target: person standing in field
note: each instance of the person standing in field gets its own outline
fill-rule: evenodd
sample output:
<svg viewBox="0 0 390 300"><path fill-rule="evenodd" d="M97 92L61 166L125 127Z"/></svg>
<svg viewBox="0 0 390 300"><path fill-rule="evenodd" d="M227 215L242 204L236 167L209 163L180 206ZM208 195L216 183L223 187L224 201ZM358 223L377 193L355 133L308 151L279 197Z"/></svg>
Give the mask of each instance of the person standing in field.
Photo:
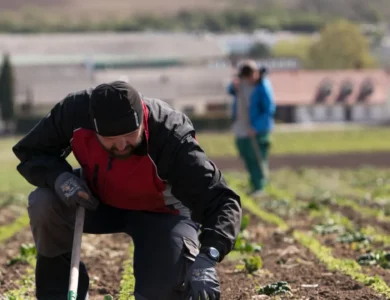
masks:
<svg viewBox="0 0 390 300"><path fill-rule="evenodd" d="M245 60L238 63L237 75L228 86L228 93L234 97L233 101L232 110L233 130L235 137L235 144L249 174L251 189L251 195L256 196L261 195L266 184L269 171L268 161L270 145L270 135L274 126L274 115L276 107L274 101L273 90L270 82L266 75L266 68L259 69L256 62L252 60Z"/></svg>

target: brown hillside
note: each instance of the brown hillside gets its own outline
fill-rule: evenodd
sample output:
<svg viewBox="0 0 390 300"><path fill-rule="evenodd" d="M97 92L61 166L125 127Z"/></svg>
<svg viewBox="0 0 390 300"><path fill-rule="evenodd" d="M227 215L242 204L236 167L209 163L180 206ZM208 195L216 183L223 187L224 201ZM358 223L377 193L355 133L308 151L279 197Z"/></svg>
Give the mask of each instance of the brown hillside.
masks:
<svg viewBox="0 0 390 300"><path fill-rule="evenodd" d="M155 0L109 0L46 0L0 0L0 11L6 10L14 12L19 12L23 10L27 11L31 8L41 10L45 12L66 13L73 15L87 14L91 17L99 18L105 15L110 15L114 13L116 16L123 15L129 15L148 12L155 14L170 14L184 9L189 10L203 9L206 10L217 10L228 6L231 0L180 0L165 0L161 1Z"/></svg>
<svg viewBox="0 0 390 300"><path fill-rule="evenodd" d="M261 10L265 10L271 6L281 8L287 11L304 12L312 12L318 14L334 16L336 15L348 18L364 20L371 20L377 17L388 21L390 18L390 0L278 0L168 0L79 0L0 0L0 11L2 12L6 10L15 12L28 11L32 8L41 10L45 13L53 13L53 17L63 14L67 14L70 19L78 18L81 14L87 14L88 18L97 19L105 19L109 16L127 16L142 13L150 13L158 15L168 15L181 10L196 10L215 11L230 7L241 9L244 7L254 7Z"/></svg>

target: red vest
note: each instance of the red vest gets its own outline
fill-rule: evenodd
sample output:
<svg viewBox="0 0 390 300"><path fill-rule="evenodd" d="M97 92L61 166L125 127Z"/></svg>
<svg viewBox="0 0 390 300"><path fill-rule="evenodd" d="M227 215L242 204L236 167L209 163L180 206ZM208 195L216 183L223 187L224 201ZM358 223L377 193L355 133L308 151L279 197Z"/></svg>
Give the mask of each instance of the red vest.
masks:
<svg viewBox="0 0 390 300"><path fill-rule="evenodd" d="M149 155L141 156L133 155L126 159L119 159L113 158L111 163L109 154L101 145L94 131L82 128L74 131L73 135L72 146L73 153L83 170L84 176L93 192L99 197L102 202L115 207L132 210L141 210L159 212L165 212L177 214L179 212L166 206L165 203L163 193L166 188L164 181L158 176L156 166ZM144 103L144 116L143 120L145 131L146 141L149 137L148 124L148 110Z"/></svg>

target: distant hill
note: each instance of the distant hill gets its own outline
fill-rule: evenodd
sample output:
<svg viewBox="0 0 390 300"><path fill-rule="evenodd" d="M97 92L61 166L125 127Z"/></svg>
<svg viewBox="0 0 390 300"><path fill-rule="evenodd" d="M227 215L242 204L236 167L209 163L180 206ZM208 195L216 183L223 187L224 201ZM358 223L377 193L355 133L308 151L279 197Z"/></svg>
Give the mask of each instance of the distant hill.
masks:
<svg viewBox="0 0 390 300"><path fill-rule="evenodd" d="M339 17L365 23L375 23L390 20L390 0L240 0L92 0L0 0L0 32L18 33L47 32L125 31L156 30L204 30L216 32L239 30L249 31L260 28L267 29L274 31L285 30L300 32L316 32L333 19Z"/></svg>
<svg viewBox="0 0 390 300"><path fill-rule="evenodd" d="M292 11L311 12L322 15L339 16L356 19L364 21L380 18L390 21L390 0L277 0L167 0L69 0L0 0L0 11L2 12L6 10L16 12L27 11L32 8L42 10L42 12L58 14L67 14L70 19L80 17L81 14L87 14L89 18L94 19L106 18L107 15L124 16L136 15L142 13L149 13L157 15L168 15L176 13L181 10L204 10L209 12L221 10L228 8L242 9L244 7L254 7L260 10L276 7Z"/></svg>
<svg viewBox="0 0 390 300"><path fill-rule="evenodd" d="M87 14L90 19L98 19L113 15L117 17L135 15L142 13L150 13L160 15L172 14L184 9L189 10L199 9L211 11L223 9L231 4L231 0L143 0L54 0L0 0L0 11L7 10L13 12L18 12L27 11L32 8L44 12L51 12L57 14L68 14L70 19L82 15Z"/></svg>

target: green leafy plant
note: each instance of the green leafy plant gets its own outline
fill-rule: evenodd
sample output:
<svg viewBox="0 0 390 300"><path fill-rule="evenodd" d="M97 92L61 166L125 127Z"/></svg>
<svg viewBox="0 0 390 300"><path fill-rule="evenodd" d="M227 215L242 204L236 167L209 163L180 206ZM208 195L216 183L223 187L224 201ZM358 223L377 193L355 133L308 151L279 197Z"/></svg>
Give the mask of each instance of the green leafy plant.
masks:
<svg viewBox="0 0 390 300"><path fill-rule="evenodd" d="M242 234L239 234L233 250L238 251L242 253L245 252L245 253L260 252L262 249L263 248L259 245L258 244L249 242L248 240L244 238Z"/></svg>
<svg viewBox="0 0 390 300"><path fill-rule="evenodd" d="M250 216L251 215L247 214L242 217L240 232L237 238L234 248L235 251L250 253L255 252L260 252L262 248L261 246L255 243L252 243L248 241L249 231L248 233L247 229L250 223Z"/></svg>
<svg viewBox="0 0 390 300"><path fill-rule="evenodd" d="M245 264L245 268L248 273L251 274L255 272L262 267L263 263L261 257L256 255L246 258L243 259L243 260Z"/></svg>
<svg viewBox="0 0 390 300"><path fill-rule="evenodd" d="M319 234L325 235L326 234L337 233L341 233L345 231L345 228L342 226L338 224L332 219L328 219L327 221L321 224L313 226L313 231Z"/></svg>
<svg viewBox="0 0 390 300"><path fill-rule="evenodd" d="M353 232L349 231L340 235L336 240L342 243L360 243L367 244L371 243L371 238L364 234L360 232Z"/></svg>
<svg viewBox="0 0 390 300"><path fill-rule="evenodd" d="M134 244L130 244L128 251L129 257L126 261L123 262L123 269L122 278L120 282L120 288L118 300L135 300L134 296L128 296L134 291L135 285L135 279L133 266Z"/></svg>
<svg viewBox="0 0 390 300"><path fill-rule="evenodd" d="M19 255L15 257L10 260L9 265L12 265L18 263L27 263L27 264L33 259L34 259L37 253L35 246L36 245L30 244L22 244L20 247L20 251Z"/></svg>
<svg viewBox="0 0 390 300"><path fill-rule="evenodd" d="M287 282L283 281L281 281L267 285L263 287L258 290L258 294L261 295L274 296L282 294L292 294L291 292L291 288Z"/></svg>
<svg viewBox="0 0 390 300"><path fill-rule="evenodd" d="M321 209L321 205L316 201L312 200L312 201L308 203L306 207L308 210L312 210L319 211Z"/></svg>
<svg viewBox="0 0 390 300"><path fill-rule="evenodd" d="M275 188L270 188L268 192L271 197L276 197L278 198L268 200L263 203L261 203L261 207L266 210L274 213L282 217L289 217L293 216L302 211L305 207L300 204L300 203L293 201L286 197L281 197L284 196L280 191Z"/></svg>
<svg viewBox="0 0 390 300"><path fill-rule="evenodd" d="M361 265L378 265L385 269L390 269L390 252L384 251L377 251L375 252L371 252L360 256L357 260L357 262Z"/></svg>
<svg viewBox="0 0 390 300"><path fill-rule="evenodd" d="M247 214L243 216L242 219L240 229L241 232L245 230L249 226L250 222L250 218L249 214Z"/></svg>

